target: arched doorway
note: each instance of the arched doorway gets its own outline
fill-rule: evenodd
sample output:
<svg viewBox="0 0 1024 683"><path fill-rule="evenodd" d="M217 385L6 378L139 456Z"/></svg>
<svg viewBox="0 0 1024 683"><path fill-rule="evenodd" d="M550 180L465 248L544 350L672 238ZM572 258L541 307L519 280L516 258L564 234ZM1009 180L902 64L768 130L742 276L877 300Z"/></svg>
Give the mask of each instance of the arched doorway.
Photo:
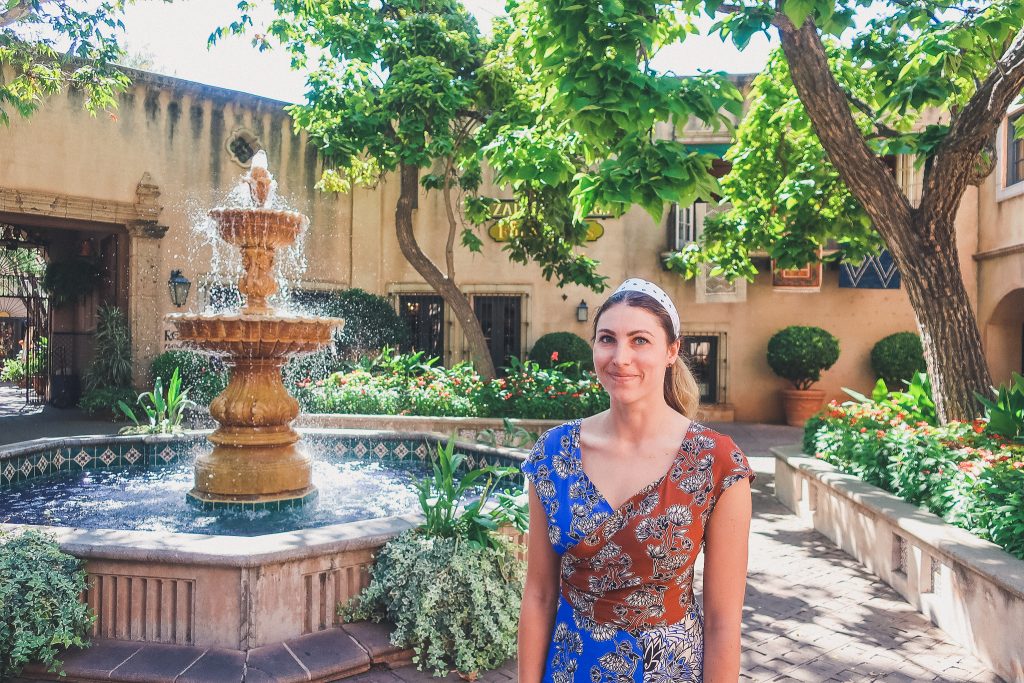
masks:
<svg viewBox="0 0 1024 683"><path fill-rule="evenodd" d="M993 380L997 385L1009 383L1012 372L1024 373L1024 288L1018 288L1005 295L996 306L985 328L985 350Z"/></svg>

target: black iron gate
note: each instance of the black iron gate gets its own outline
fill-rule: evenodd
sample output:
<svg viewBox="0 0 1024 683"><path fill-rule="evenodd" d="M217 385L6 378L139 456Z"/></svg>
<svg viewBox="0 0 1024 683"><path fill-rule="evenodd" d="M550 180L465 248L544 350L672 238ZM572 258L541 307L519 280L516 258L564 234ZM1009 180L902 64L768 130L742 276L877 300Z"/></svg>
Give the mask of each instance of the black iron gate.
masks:
<svg viewBox="0 0 1024 683"><path fill-rule="evenodd" d="M26 274L1 274L0 279L0 301L19 302L20 306L7 305L3 307L7 314L0 324L0 349L3 353L4 374L3 378L23 388L25 404L43 404L48 399L49 381L51 374L51 347L52 313L49 298L45 295L38 276Z"/></svg>
<svg viewBox="0 0 1024 683"><path fill-rule="evenodd" d="M400 349L404 354L413 351L423 351L426 357L436 357L444 361L444 302L442 297L435 295L399 295L399 315L407 323L410 333L409 341Z"/></svg>
<svg viewBox="0 0 1024 683"><path fill-rule="evenodd" d="M485 337L487 341L492 359L500 374L504 374L501 369L508 366L510 357L521 357L522 351L521 331L522 319L522 297L518 295L491 295L489 296L474 296L473 301L475 314L480 322Z"/></svg>

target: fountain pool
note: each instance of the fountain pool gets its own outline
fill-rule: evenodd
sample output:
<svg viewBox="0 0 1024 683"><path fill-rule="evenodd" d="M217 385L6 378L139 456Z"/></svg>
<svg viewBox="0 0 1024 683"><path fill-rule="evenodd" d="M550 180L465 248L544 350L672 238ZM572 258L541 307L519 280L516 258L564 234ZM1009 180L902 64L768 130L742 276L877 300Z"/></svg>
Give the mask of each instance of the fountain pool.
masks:
<svg viewBox="0 0 1024 683"><path fill-rule="evenodd" d="M181 436L97 436L37 440L7 447L0 456L0 519L7 530L29 524L53 533L65 551L85 560L90 586L85 598L97 615L94 637L247 650L330 628L338 623L336 607L366 586L374 552L390 539L420 522L419 505L412 483L422 477L445 437L437 433L303 428L301 436L312 459L320 494L315 504L276 509L267 504L233 505L214 510L185 504L181 494L191 486L192 461L210 448L204 431ZM467 455L465 466L519 465L525 452L458 441L457 450Z"/></svg>

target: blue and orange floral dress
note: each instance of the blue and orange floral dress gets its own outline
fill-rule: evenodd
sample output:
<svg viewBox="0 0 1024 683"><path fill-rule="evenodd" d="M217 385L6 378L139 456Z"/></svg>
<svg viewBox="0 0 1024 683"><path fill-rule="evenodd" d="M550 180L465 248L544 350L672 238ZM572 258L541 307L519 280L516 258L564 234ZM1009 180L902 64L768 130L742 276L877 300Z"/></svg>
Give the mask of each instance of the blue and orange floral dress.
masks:
<svg viewBox="0 0 1024 683"><path fill-rule="evenodd" d="M560 557L560 597L543 681L554 683L701 683L703 676L703 614L693 595L694 564L704 542L704 531L720 495L738 480L755 477L746 458L730 438L693 421L668 472L613 510L582 469L580 447L580 419L550 430L541 437L522 467L544 507L550 542Z"/></svg>

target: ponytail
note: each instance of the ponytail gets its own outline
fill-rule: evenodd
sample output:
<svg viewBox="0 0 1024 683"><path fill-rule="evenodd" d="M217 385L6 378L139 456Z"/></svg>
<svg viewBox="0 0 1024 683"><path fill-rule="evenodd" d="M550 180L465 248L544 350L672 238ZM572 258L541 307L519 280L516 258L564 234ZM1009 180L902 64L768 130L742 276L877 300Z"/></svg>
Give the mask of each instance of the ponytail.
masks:
<svg viewBox="0 0 1024 683"><path fill-rule="evenodd" d="M667 368L664 381L664 396L667 403L672 409L691 419L695 419L699 404L700 392L695 377L680 352L673 364Z"/></svg>

